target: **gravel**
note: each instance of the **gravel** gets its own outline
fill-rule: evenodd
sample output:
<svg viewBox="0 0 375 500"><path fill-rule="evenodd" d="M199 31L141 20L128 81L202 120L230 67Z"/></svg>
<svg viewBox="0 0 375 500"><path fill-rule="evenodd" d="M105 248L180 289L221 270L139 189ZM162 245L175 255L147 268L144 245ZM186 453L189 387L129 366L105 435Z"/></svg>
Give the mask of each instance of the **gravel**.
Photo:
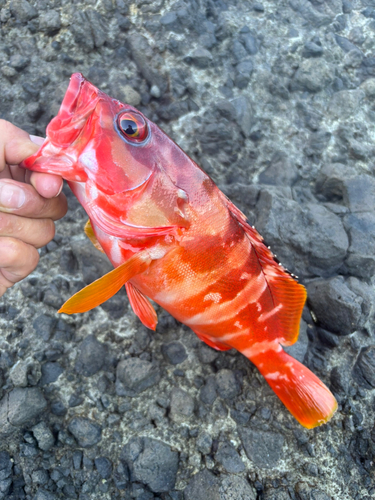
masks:
<svg viewBox="0 0 375 500"><path fill-rule="evenodd" d="M8 291L0 300L0 499L52 500L62 498L86 500L132 498L139 500L368 500L375 495L374 370L375 180L374 173L375 25L373 8L367 0L317 2L301 0L252 2L233 0L151 0L49 1L0 0L0 115L33 134L44 135L47 124L57 112L72 72L79 71L113 97L135 106L163 128L206 171L258 229L280 261L308 288L309 298L301 324L301 340L287 350L311 368L332 389L340 405L330 424L311 431L303 430L286 411L252 364L237 352L215 352L159 308L157 332L148 332L130 310L124 289L102 306L83 315L59 316L56 311L68 297L112 268L106 257L94 248L82 233L87 217L66 186L70 212L57 225L55 239L40 251L40 263L32 275Z"/></svg>

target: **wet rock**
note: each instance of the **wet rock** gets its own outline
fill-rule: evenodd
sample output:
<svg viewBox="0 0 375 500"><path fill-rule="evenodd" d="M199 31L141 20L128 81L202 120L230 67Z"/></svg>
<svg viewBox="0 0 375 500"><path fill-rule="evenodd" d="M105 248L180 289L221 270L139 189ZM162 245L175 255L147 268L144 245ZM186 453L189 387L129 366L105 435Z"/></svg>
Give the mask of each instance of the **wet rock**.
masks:
<svg viewBox="0 0 375 500"><path fill-rule="evenodd" d="M102 437L102 430L101 426L92 420L84 417L74 417L70 422L68 426L69 431L71 432L78 442L79 446L86 448L92 447L100 441Z"/></svg>
<svg viewBox="0 0 375 500"><path fill-rule="evenodd" d="M107 364L108 350L106 345L98 341L94 335L90 335L84 339L80 347L79 354L75 366L75 370L86 377L90 377L102 369Z"/></svg>
<svg viewBox="0 0 375 500"><path fill-rule="evenodd" d="M120 458L127 464L129 468L131 481L138 481L148 486L153 492L158 493L172 490L175 484L178 467L178 453L171 450L170 446L163 442L158 440L145 437L132 437L125 446L121 452Z"/></svg>
<svg viewBox="0 0 375 500"><path fill-rule="evenodd" d="M55 382L64 371L64 368L57 362L47 362L42 365L41 370L42 375L40 381L41 386L46 385Z"/></svg>
<svg viewBox="0 0 375 500"><path fill-rule="evenodd" d="M350 243L348 251L348 256L345 261L345 265L349 273L360 278L369 279L375 272L375 213L365 212L363 213L356 213L345 216L344 221L345 227L349 235Z"/></svg>
<svg viewBox="0 0 375 500"><path fill-rule="evenodd" d="M234 374L231 370L225 369L221 369L216 375L216 379L217 389L220 396L225 399L229 400L234 398L241 393L241 388L239 383Z"/></svg>
<svg viewBox="0 0 375 500"><path fill-rule="evenodd" d="M194 413L195 403L193 398L185 391L179 388L174 388L171 393L170 414L171 419L176 422L181 422L185 421L191 417Z"/></svg>
<svg viewBox="0 0 375 500"><path fill-rule="evenodd" d="M317 279L311 282L307 285L308 297L310 306L322 327L338 335L348 335L358 329L362 323L362 312L361 305L363 301L362 297L355 295L347 286L342 277L335 277L328 280Z"/></svg>
<svg viewBox="0 0 375 500"><path fill-rule="evenodd" d="M32 431L35 438L37 440L38 446L41 450L46 451L50 450L55 444L55 439L51 431L45 422L41 422L32 427Z"/></svg>
<svg viewBox="0 0 375 500"><path fill-rule="evenodd" d="M255 491L249 484L244 477L232 475L227 475L222 478L221 483L219 489L219 495L218 500L256 500L257 496Z"/></svg>
<svg viewBox="0 0 375 500"><path fill-rule="evenodd" d="M249 459L253 461L255 465L261 468L266 468L266 469L275 467L283 455L283 451L284 437L281 435L273 432L263 431L255 431L251 429L243 428L240 432L240 437L246 453Z"/></svg>
<svg viewBox="0 0 375 500"><path fill-rule="evenodd" d="M34 18L37 17L38 13L36 9L26 0L12 0L10 3L10 12L17 20L21 22L25 22L29 21Z"/></svg>
<svg viewBox="0 0 375 500"><path fill-rule="evenodd" d="M333 80L334 75L331 66L326 61L319 59L304 59L301 63L291 83L291 90L306 90L310 92L319 92L328 86Z"/></svg>
<svg viewBox="0 0 375 500"><path fill-rule="evenodd" d="M244 471L245 467L238 453L232 444L228 442L223 442L225 443L220 443L218 450L215 455L216 461L220 463L228 473L234 473L234 474Z"/></svg>
<svg viewBox="0 0 375 500"><path fill-rule="evenodd" d="M95 466L98 471L100 475L103 479L107 479L111 478L113 466L112 468L112 462L106 457L99 457L95 459Z"/></svg>
<svg viewBox="0 0 375 500"><path fill-rule="evenodd" d="M132 358L129 358L122 361L117 365L116 376L116 391L118 395L125 396L129 396L133 397L158 383L161 375L158 366L148 361L136 357Z"/></svg>
<svg viewBox="0 0 375 500"><path fill-rule="evenodd" d="M198 47L189 55L185 57L185 61L201 69L206 68L212 63L213 57L211 53L206 49L201 47Z"/></svg>
<svg viewBox="0 0 375 500"><path fill-rule="evenodd" d="M220 494L219 490L220 486L220 482L218 478L211 472L205 469L196 474L192 477L184 491L184 500L217 500L220 498Z"/></svg>
<svg viewBox="0 0 375 500"><path fill-rule="evenodd" d="M60 12L51 9L41 14L39 18L39 30L44 31L47 35L51 36L55 34L60 30L61 26Z"/></svg>
<svg viewBox="0 0 375 500"><path fill-rule="evenodd" d="M371 389L375 388L375 346L373 345L361 349L360 353L353 369L353 376L359 385L367 389Z"/></svg>
<svg viewBox="0 0 375 500"><path fill-rule="evenodd" d="M176 342L171 342L162 346L162 353L165 359L170 363L174 365L180 364L187 358L187 354L184 346L180 342L174 341Z"/></svg>

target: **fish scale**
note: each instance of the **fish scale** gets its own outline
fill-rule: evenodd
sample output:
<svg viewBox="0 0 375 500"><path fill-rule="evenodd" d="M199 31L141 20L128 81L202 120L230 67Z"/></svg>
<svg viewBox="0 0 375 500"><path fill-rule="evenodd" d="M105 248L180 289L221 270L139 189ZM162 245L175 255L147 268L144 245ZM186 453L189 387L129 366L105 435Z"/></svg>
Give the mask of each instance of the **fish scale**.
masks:
<svg viewBox="0 0 375 500"><path fill-rule="evenodd" d="M162 306L181 322L191 327L201 340L217 350L237 349L254 363L277 395L298 421L308 429L327 422L335 412L337 404L329 389L307 368L283 351L282 345L290 345L297 340L306 291L275 259L255 229L248 224L246 218L218 188L205 172L180 149L161 129L133 107L112 99L89 82L78 72L72 78L58 115L48 124L46 140L38 152L24 161L23 166L35 171L59 174L65 179L90 217L85 232L97 249L104 251L115 269L77 293L64 304L59 311L69 314L86 311L101 304L125 285L133 311L148 328L156 329L157 317L149 298Z"/></svg>

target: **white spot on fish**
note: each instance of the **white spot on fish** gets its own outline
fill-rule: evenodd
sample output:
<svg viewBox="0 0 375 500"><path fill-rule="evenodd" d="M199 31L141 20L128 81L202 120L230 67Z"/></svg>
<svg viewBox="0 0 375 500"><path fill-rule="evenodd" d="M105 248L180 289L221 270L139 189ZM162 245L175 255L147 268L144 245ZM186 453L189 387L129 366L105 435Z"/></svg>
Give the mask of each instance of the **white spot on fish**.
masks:
<svg viewBox="0 0 375 500"><path fill-rule="evenodd" d="M261 323L262 322L266 321L275 314L282 309L283 305L280 303L279 305L270 311L266 313L262 313L257 319L257 321Z"/></svg>
<svg viewBox="0 0 375 500"><path fill-rule="evenodd" d="M156 260L161 258L164 257L167 251L168 250L164 247L160 245L157 245L149 250L149 254L152 260Z"/></svg>
<svg viewBox="0 0 375 500"><path fill-rule="evenodd" d="M267 380L284 380L289 381L289 377L285 374L280 374L280 372L272 372L274 373L269 373L264 375Z"/></svg>
<svg viewBox="0 0 375 500"><path fill-rule="evenodd" d="M234 323L234 327L235 326L242 329L242 325L238 320Z"/></svg>
<svg viewBox="0 0 375 500"><path fill-rule="evenodd" d="M241 350L242 354L246 355L245 356L250 358L258 355L266 353L267 351L271 351L278 352L282 351L282 347L280 346L279 342L275 341L261 341L263 342L258 342L254 343L251 347L246 348L245 350Z"/></svg>
<svg viewBox="0 0 375 500"><path fill-rule="evenodd" d="M96 155L96 151L94 147L94 144L90 145L90 143L85 149L83 153L80 155L79 159L83 166L87 168L90 172L94 173L98 173L98 164Z"/></svg>
<svg viewBox="0 0 375 500"><path fill-rule="evenodd" d="M204 301L208 301L210 300L216 303L218 303L221 301L222 297L220 293L212 293L212 292L205 295L204 300Z"/></svg>
<svg viewBox="0 0 375 500"><path fill-rule="evenodd" d="M110 256L112 263L116 266L120 265L122 262L122 256L121 249L119 245L118 240L114 238L112 241L112 243L110 251Z"/></svg>

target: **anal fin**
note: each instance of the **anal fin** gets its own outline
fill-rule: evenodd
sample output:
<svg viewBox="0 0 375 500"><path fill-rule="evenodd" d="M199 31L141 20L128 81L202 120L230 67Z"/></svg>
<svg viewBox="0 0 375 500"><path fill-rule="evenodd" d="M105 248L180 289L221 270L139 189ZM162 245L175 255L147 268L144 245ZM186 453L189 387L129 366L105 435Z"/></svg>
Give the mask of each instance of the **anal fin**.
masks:
<svg viewBox="0 0 375 500"><path fill-rule="evenodd" d="M125 283L135 276L145 271L149 266L152 261L148 251L141 251L133 256L127 261L81 290L74 295L69 299L64 304L58 312L67 314L80 313L88 311L101 304L116 294Z"/></svg>
<svg viewBox="0 0 375 500"><path fill-rule="evenodd" d="M154 308L146 296L145 296L133 285L129 281L125 285L127 291L130 304L134 312L138 317L143 324L148 328L152 330L156 330L157 320L157 315Z"/></svg>

